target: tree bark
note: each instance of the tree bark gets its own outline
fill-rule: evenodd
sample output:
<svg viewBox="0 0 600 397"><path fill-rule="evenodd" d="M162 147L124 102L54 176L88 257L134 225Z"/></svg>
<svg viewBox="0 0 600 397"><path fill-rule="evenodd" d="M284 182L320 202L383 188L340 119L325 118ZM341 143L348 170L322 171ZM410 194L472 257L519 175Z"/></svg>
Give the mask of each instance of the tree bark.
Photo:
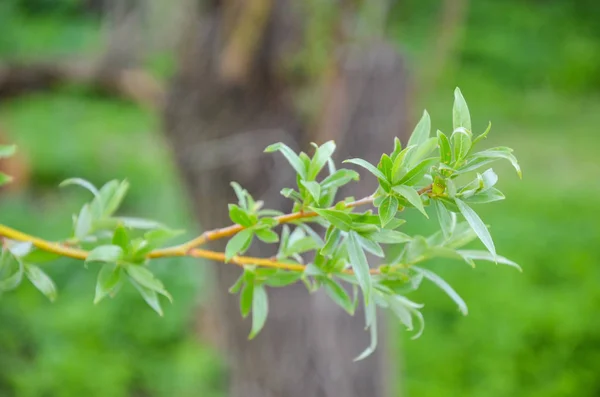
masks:
<svg viewBox="0 0 600 397"><path fill-rule="evenodd" d="M261 151L270 143L282 141L295 149L308 149L308 142L335 139L338 144L337 159L358 155L375 163L381 153L391 151L393 137L404 135L406 78L403 62L392 48L380 42L369 43L368 48L343 48L328 89L329 95L316 133L311 134L294 105L294 83L280 70L284 60L301 46L303 21L291 1L273 0L257 0L261 7L249 7L248 2L233 1L213 2L202 18L195 19L187 28L188 34L180 58L180 69L168 95L165 116L165 129L191 197L197 218L206 229L230 224L226 203L236 202L229 181L237 181L270 208L290 211L290 202L278 194L281 188L295 184L295 175L279 156L264 156ZM352 361L369 343L362 312L351 318L321 293L310 295L301 284L286 288L269 290L269 314L266 326L255 340L247 341L250 325L240 317L238 298L226 292L240 274L236 266L218 265L216 269L215 306L231 371L231 395L235 397L386 396L387 368L383 332L380 347L371 357L357 363ZM251 14L258 30L239 50L235 41L245 14ZM372 193L376 185L367 183L340 193L360 196ZM256 246L253 254L269 257L272 253L272 247ZM218 242L215 248L224 249L224 242Z"/></svg>

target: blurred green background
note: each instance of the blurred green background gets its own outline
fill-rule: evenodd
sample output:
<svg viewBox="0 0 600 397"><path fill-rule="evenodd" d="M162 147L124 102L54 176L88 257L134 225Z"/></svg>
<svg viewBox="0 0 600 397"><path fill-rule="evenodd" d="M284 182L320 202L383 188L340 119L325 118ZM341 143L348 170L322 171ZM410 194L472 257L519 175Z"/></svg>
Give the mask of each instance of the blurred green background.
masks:
<svg viewBox="0 0 600 397"><path fill-rule="evenodd" d="M432 116L434 127L447 132L451 123L452 89L458 85L468 100L476 132L482 132L490 119L494 125L487 143L513 146L525 172L522 182L508 166L500 165L500 184L508 199L482 209L482 217L490 225L499 253L520 263L525 272L482 264L473 271L460 263L435 263L431 264L467 301L471 313L463 318L444 294L427 284L411 298L425 304L426 331L420 339L412 341L406 331L393 329L402 375L397 376L398 387L408 396L600 396L600 317L595 317L600 307L599 227L593 219L600 213L599 154L600 95L600 6L596 1L482 0L470 2L455 49L436 83L411 104L415 120L425 106ZM95 270L72 271L81 265L65 261L47 268L59 287L59 300L52 305L30 285L0 296L0 396L225 396L226 378L218 353L198 338L196 315L202 300L202 267L192 261L168 260L153 267L173 294L176 303L165 308L165 319L155 315L133 291L126 290L116 299L92 306ZM160 115L124 101L96 95L80 87L65 87L55 90L23 96L0 104L0 128L26 154L33 174L29 188L19 193L3 193L0 197L0 217L3 223L50 238L59 238L69 233L70 216L87 197L76 188L57 189L60 180L78 175L99 185L112 178L127 178L133 185L122 210L132 215L147 216L193 232L186 199L161 132ZM70 54L93 54L102 44L99 20L81 12L77 0L1 0L0 5L0 60L31 59ZM394 3L389 14L388 35L407 56L417 92L427 81L432 64L431 49L439 27L440 1L407 0ZM147 69L163 80L168 78L174 60L163 54L147 61ZM416 217L420 224L411 230L427 230L431 225Z"/></svg>

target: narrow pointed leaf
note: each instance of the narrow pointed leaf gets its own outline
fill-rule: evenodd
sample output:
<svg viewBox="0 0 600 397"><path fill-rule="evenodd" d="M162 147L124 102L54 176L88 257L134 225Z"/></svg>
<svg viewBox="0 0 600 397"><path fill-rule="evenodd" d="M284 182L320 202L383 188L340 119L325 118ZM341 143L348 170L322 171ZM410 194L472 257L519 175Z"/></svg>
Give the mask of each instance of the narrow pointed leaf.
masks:
<svg viewBox="0 0 600 397"><path fill-rule="evenodd" d="M374 175L378 178L385 181L387 180L385 175L378 169L373 165L365 160L357 158L353 158L355 159L349 159L344 161L344 163L350 163L358 165L364 168Z"/></svg>
<svg viewBox="0 0 600 397"><path fill-rule="evenodd" d="M365 297L365 301L369 302L372 288L372 282L369 270L369 267L366 256L360 243L358 234L353 231L348 232L347 244L347 248L350 262L356 278L362 290Z"/></svg>
<svg viewBox="0 0 600 397"><path fill-rule="evenodd" d="M50 301L54 301L57 296L57 290L55 285L51 278L43 271L37 266L30 264L25 264L25 273L27 277L37 289L45 295Z"/></svg>
<svg viewBox="0 0 600 397"><path fill-rule="evenodd" d="M417 146L422 144L429 138L431 127L431 121L428 113L425 109L420 120L413 131L409 140L407 146L417 145Z"/></svg>
<svg viewBox="0 0 600 397"><path fill-rule="evenodd" d="M466 102L459 88L457 87L454 93L453 120L453 129L455 130L462 127L469 131L472 131L470 113Z"/></svg>
<svg viewBox="0 0 600 397"><path fill-rule="evenodd" d="M259 286L255 286L253 295L252 304L252 326L250 334L248 339L253 339L263 328L267 318L268 314L268 297L264 286L260 285Z"/></svg>
<svg viewBox="0 0 600 397"><path fill-rule="evenodd" d="M476 234L492 255L496 257L495 247L491 236L487 228L481 219L475 211L474 211L465 203L462 200L456 199L455 202L465 219Z"/></svg>
<svg viewBox="0 0 600 397"><path fill-rule="evenodd" d="M431 281L435 284L447 294L457 305L459 309L463 315L468 315L468 309L466 304L462 298L458 294L448 283L439 276L431 271L415 266L412 268L419 272L427 279Z"/></svg>
<svg viewBox="0 0 600 397"><path fill-rule="evenodd" d="M425 210L422 202L420 197L418 193L414 188L408 186L400 185L398 186L394 186L393 189L396 193L400 194L403 197L411 204L419 210L424 216L428 218L428 216Z"/></svg>
<svg viewBox="0 0 600 397"><path fill-rule="evenodd" d="M277 151L280 151L286 159L294 169L298 175L300 175L303 180L307 179L307 168L301 158L291 149L286 145L282 143L277 143L269 146L265 149L265 152L269 153Z"/></svg>
<svg viewBox="0 0 600 397"><path fill-rule="evenodd" d="M382 203L378 209L382 228L389 223L395 216L398 210L398 206L399 204L397 199L393 196L387 196Z"/></svg>

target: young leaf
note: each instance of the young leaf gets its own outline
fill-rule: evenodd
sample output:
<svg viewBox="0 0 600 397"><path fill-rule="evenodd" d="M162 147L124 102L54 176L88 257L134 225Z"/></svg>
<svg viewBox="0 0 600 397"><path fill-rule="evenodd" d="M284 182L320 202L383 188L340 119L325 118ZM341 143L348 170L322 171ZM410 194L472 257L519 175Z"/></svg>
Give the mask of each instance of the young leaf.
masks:
<svg viewBox="0 0 600 397"><path fill-rule="evenodd" d="M229 212L229 216L232 221L233 222L242 226L247 227L253 226L255 222L247 211L234 204L228 204Z"/></svg>
<svg viewBox="0 0 600 397"><path fill-rule="evenodd" d="M491 129L491 121L490 123L489 121L488 126L484 132L473 140L472 146L474 147L479 141L486 138Z"/></svg>
<svg viewBox="0 0 600 397"><path fill-rule="evenodd" d="M165 290L163 283L159 279L155 277L153 273L145 267L140 265L128 265L126 268L128 275L132 278L139 284L144 287L154 291L166 297L172 302L172 296Z"/></svg>
<svg viewBox="0 0 600 397"><path fill-rule="evenodd" d="M311 181L314 180L330 158L335 150L336 146L333 141L328 141L322 145L317 148L309 166L307 179Z"/></svg>
<svg viewBox="0 0 600 397"><path fill-rule="evenodd" d="M93 184L86 180L81 178L71 178L66 180L65 180L59 184L59 187L63 187L71 185L77 185L82 187L89 191L99 200L101 200L100 196L100 192L98 190Z"/></svg>
<svg viewBox="0 0 600 397"><path fill-rule="evenodd" d="M250 312L252 305L255 287L252 281L251 282L247 282L244 286L241 292L240 297L240 311L243 318L247 317Z"/></svg>
<svg viewBox="0 0 600 397"><path fill-rule="evenodd" d="M413 188L408 186L400 185L398 186L394 186L393 189L396 193L400 194L403 197L411 204L417 208L424 216L428 218L428 216L424 208L423 204L419 195L417 191Z"/></svg>
<svg viewBox="0 0 600 397"><path fill-rule="evenodd" d="M493 256L495 257L496 255L495 247L491 236L487 228L481 219L476 212L471 209L468 205L459 199L455 199L456 204L467 222L482 242Z"/></svg>
<svg viewBox="0 0 600 397"><path fill-rule="evenodd" d="M4 277L3 274L10 272L11 268L16 268L14 273L0 280L0 292L13 290L21 284L23 278L24 270L23 261L19 258L12 255L9 252L5 251L0 254L0 276Z"/></svg>
<svg viewBox="0 0 600 397"><path fill-rule="evenodd" d="M103 245L95 248L89 253L86 259L86 263L93 262L102 262L113 263L123 258L124 251L120 246L114 245Z"/></svg>
<svg viewBox="0 0 600 397"><path fill-rule="evenodd" d="M429 137L431 128L431 121L428 113L425 109L421 118L410 137L407 146L417 145L416 146L423 144Z"/></svg>
<svg viewBox="0 0 600 397"><path fill-rule="evenodd" d="M268 315L268 297L265 289L263 285L258 285L254 287L252 303L252 326L250 334L248 338L253 339L261 330L264 326L266 319Z"/></svg>
<svg viewBox="0 0 600 397"><path fill-rule="evenodd" d="M398 154L395 158L392 168L391 173L392 179L392 183L396 184L403 176L407 169L407 160L410 154L416 147L415 145L407 147Z"/></svg>
<svg viewBox="0 0 600 397"><path fill-rule="evenodd" d="M453 120L453 130L456 130L458 128L464 128L470 132L472 131L471 124L471 119L468 107L464 98L459 88L457 87L454 92Z"/></svg>
<svg viewBox="0 0 600 397"><path fill-rule="evenodd" d="M129 188L129 183L125 180L119 183L118 181L114 180L104 185L100 190L100 195L104 210L104 215L109 216L113 214L119 207Z"/></svg>
<svg viewBox="0 0 600 397"><path fill-rule="evenodd" d="M298 254L313 250L318 248L322 245L312 237L308 236L294 241L290 244L285 252L287 255L291 255Z"/></svg>
<svg viewBox="0 0 600 397"><path fill-rule="evenodd" d="M493 262L510 266L515 268L522 272L522 268L516 263L504 257L497 255L494 258L490 253L486 251L472 250L457 250L458 254L462 256L463 258L473 260L481 260Z"/></svg>
<svg viewBox="0 0 600 397"><path fill-rule="evenodd" d="M314 201L318 203L320 198L321 193L321 189L320 184L314 181L300 181L300 182L306 189L312 197Z"/></svg>
<svg viewBox="0 0 600 397"><path fill-rule="evenodd" d="M463 315L468 315L468 309L466 304L464 301L448 283L436 274L428 270L419 267L413 266L413 269L420 273L427 279L431 281L435 284L441 289L458 305L459 309Z"/></svg>
<svg viewBox="0 0 600 397"><path fill-rule="evenodd" d="M493 202L502 200L505 198L504 194L495 188L491 188L476 194L465 199L464 198L464 202L471 204L480 204Z"/></svg>
<svg viewBox="0 0 600 397"><path fill-rule="evenodd" d="M275 243L279 241L279 237L277 233L276 234L273 230L267 229L257 229L255 232L256 236L262 241L266 243Z"/></svg>
<svg viewBox="0 0 600 397"><path fill-rule="evenodd" d="M230 239L226 246L225 253L225 257L226 261L231 260L234 256L244 252L249 246L252 240L255 231L248 229L244 229L238 233Z"/></svg>
<svg viewBox="0 0 600 397"><path fill-rule="evenodd" d="M155 229L160 229L158 228L167 229L164 225L158 222L151 220L139 218L131 217L115 217L114 220L120 223L124 226L128 228L144 230Z"/></svg>
<svg viewBox="0 0 600 397"><path fill-rule="evenodd" d="M520 178L522 177L522 173L516 157L512 153L512 149L505 147L498 147L475 153L469 157L469 161L457 170L461 172L465 172L473 170L499 159L507 159L515 169Z"/></svg>
<svg viewBox="0 0 600 397"><path fill-rule="evenodd" d="M393 165L393 163L390 157L386 154L382 154L378 167L379 170L386 176L386 180L391 180L391 172Z"/></svg>
<svg viewBox="0 0 600 397"><path fill-rule="evenodd" d="M352 170L345 169L341 169L336 171L332 174L326 177L321 183L322 189L327 189L333 187L340 187L348 183L353 180L358 181L359 179L359 174Z"/></svg>
<svg viewBox="0 0 600 397"><path fill-rule="evenodd" d="M333 301L351 315L354 315L354 302L343 287L334 280L327 277L321 277L320 280L323 284L326 292Z"/></svg>
<svg viewBox="0 0 600 397"><path fill-rule="evenodd" d="M310 210L314 211L319 215L324 218L336 227L344 231L348 231L350 229L352 222L352 218L346 213L342 211L326 209L320 209L311 207Z"/></svg>
<svg viewBox="0 0 600 397"><path fill-rule="evenodd" d="M92 215L89 204L85 204L80 211L75 226L74 236L78 239L82 239L88 235L92 228L92 224L93 220Z"/></svg>
<svg viewBox="0 0 600 397"><path fill-rule="evenodd" d="M355 159L350 159L342 161L345 163L350 163L358 165L364 168L374 175L379 179L385 181L387 180L385 175L378 169L376 167L365 160L357 158L353 158Z"/></svg>
<svg viewBox="0 0 600 397"><path fill-rule="evenodd" d="M429 158L422 161L413 168L402 177L397 183L401 185L407 185L411 186L417 184L429 170L431 167L439 162L439 158Z"/></svg>
<svg viewBox="0 0 600 397"><path fill-rule="evenodd" d="M381 225L383 227L391 221L395 216L398 210L398 206L399 204L397 199L393 196L387 196L378 208Z"/></svg>
<svg viewBox="0 0 600 397"><path fill-rule="evenodd" d="M395 137L394 140L394 149L390 156L393 162L396 158L402 150L402 144L398 137Z"/></svg>
<svg viewBox="0 0 600 397"><path fill-rule="evenodd" d="M437 200L432 200L433 205L435 209L441 229L445 238L448 239L452 233L454 228L456 224L455 217L453 217L451 212L440 202Z"/></svg>
<svg viewBox="0 0 600 397"><path fill-rule="evenodd" d="M410 331L412 331L414 327L413 328L412 314L410 310L403 304L401 302L395 295L387 296L387 300L389 307L396 316L406 328Z"/></svg>
<svg viewBox="0 0 600 397"><path fill-rule="evenodd" d="M347 244L347 249L351 266L354 271L355 276L363 292L366 302L369 302L371 294L372 284L368 262L362 247L359 241L359 236L355 231L351 231L348 233Z"/></svg>
<svg viewBox="0 0 600 397"><path fill-rule="evenodd" d="M248 209L248 204L246 198L246 191L236 182L231 182L230 184L234 190L235 194L238 199L238 203L241 208Z"/></svg>
<svg viewBox="0 0 600 397"><path fill-rule="evenodd" d="M420 145L413 151L407 156L408 161L407 163L409 167L413 167L419 162L431 153L436 147L438 143L438 138L428 138L425 142Z"/></svg>
<svg viewBox="0 0 600 397"><path fill-rule="evenodd" d="M54 301L57 296L57 291L56 287L54 283L48 275L37 266L30 264L25 264L25 273L27 277L37 289L45 295L50 301Z"/></svg>
<svg viewBox="0 0 600 397"><path fill-rule="evenodd" d="M438 129L437 133L439 150L440 154L440 159L442 163L446 164L450 164L452 161L452 153L448 137L442 132Z"/></svg>
<svg viewBox="0 0 600 397"><path fill-rule="evenodd" d="M407 242L411 240L411 237L404 233L395 230L381 229L381 230L368 234L368 238L376 242L384 244L398 244Z"/></svg>
<svg viewBox="0 0 600 397"><path fill-rule="evenodd" d="M308 171L304 163L296 153L286 145L282 143L276 143L269 146L265 149L265 152L269 153L277 151L280 151L296 172L300 176L302 180L306 180Z"/></svg>
<svg viewBox="0 0 600 397"><path fill-rule="evenodd" d="M98 275L95 291L94 304L98 303L107 295L114 291L118 286L123 279L122 277L123 273L121 267L111 263L105 263L102 267Z"/></svg>
<svg viewBox="0 0 600 397"><path fill-rule="evenodd" d="M454 131L451 137L453 143L454 155L454 159L455 163L459 164L463 160L470 150L471 146L471 139L467 131L463 128L459 128Z"/></svg>
<svg viewBox="0 0 600 397"><path fill-rule="evenodd" d="M132 285L136 288L146 303L157 313L162 317L163 313L157 293L153 290L145 287L141 285L132 278L130 276L129 280Z"/></svg>
<svg viewBox="0 0 600 397"><path fill-rule="evenodd" d="M332 226L331 225L326 236L326 240L325 244L321 250L320 249L320 254L324 256L330 256L332 255L340 240L341 234L341 230Z"/></svg>
<svg viewBox="0 0 600 397"><path fill-rule="evenodd" d="M124 252L128 250L129 244L129 236L127 230L121 225L119 225L115 230L114 235L113 233L112 245L118 246L121 247Z"/></svg>
<svg viewBox="0 0 600 397"><path fill-rule="evenodd" d="M367 326L370 332L370 340L371 338L370 346L362 352L359 356L354 359L355 362L363 360L374 352L377 346L377 326L376 309L376 305L374 301L368 302L368 304L365 300L365 314Z"/></svg>
<svg viewBox="0 0 600 397"><path fill-rule="evenodd" d="M294 283L298 281L302 276L302 272L286 271L279 271L274 274L269 276L265 282L266 285L273 287L285 287Z"/></svg>

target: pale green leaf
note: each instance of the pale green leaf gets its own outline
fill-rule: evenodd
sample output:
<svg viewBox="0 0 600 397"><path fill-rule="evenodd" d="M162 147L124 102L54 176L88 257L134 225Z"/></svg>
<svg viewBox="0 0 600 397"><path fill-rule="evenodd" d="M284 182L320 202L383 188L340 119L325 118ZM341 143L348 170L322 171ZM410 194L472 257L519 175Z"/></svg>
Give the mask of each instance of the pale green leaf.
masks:
<svg viewBox="0 0 600 397"><path fill-rule="evenodd" d="M474 211L464 202L462 200L456 199L455 202L465 219L476 234L492 255L496 257L495 247L491 236L487 228L481 219L475 211Z"/></svg>
<svg viewBox="0 0 600 397"><path fill-rule="evenodd" d="M464 128L468 131L472 131L470 113L466 102L459 88L457 87L454 92L453 120L453 130L456 130L458 128Z"/></svg>
<svg viewBox="0 0 600 397"><path fill-rule="evenodd" d="M255 231L248 229L244 229L232 237L228 242L226 246L225 253L225 257L226 261L231 260L234 256L244 252L249 246L252 240Z"/></svg>
<svg viewBox="0 0 600 397"><path fill-rule="evenodd" d="M413 131L409 140L407 146L411 146L415 145L417 146L423 144L429 138L431 129L431 121L428 113L425 109L420 120Z"/></svg>
<svg viewBox="0 0 600 397"><path fill-rule="evenodd" d="M267 318L268 314L268 296L265 289L263 285L258 285L254 287L254 291L252 301L252 326L250 334L248 339L253 339L263 328Z"/></svg>
<svg viewBox="0 0 600 397"><path fill-rule="evenodd" d="M399 204L397 199L393 196L387 196L378 208L381 225L383 227L391 221L395 216L398 210L398 206Z"/></svg>
<svg viewBox="0 0 600 397"><path fill-rule="evenodd" d="M120 246L114 245L104 245L94 248L88 255L85 263L94 262L104 262L113 263L118 261L123 258L124 251Z"/></svg>
<svg viewBox="0 0 600 397"><path fill-rule="evenodd" d="M409 186L400 185L398 186L394 186L393 189L394 191L403 197L411 204L421 212L424 216L428 218L428 216L424 208L421 198L418 193L415 189Z"/></svg>
<svg viewBox="0 0 600 397"><path fill-rule="evenodd" d="M378 169L373 165L365 160L357 158L353 158L355 159L349 159L344 161L344 163L350 163L358 165L364 168L374 175L378 178L385 181L387 180L385 175Z"/></svg>
<svg viewBox="0 0 600 397"><path fill-rule="evenodd" d="M121 267L111 263L105 263L102 267L98 275L95 291L94 304L98 303L105 297L115 290L123 280L122 276L123 274Z"/></svg>
<svg viewBox="0 0 600 397"><path fill-rule="evenodd" d="M43 271L37 266L30 264L25 264L25 273L27 277L37 289L45 295L50 301L54 301L57 296L57 290L55 285L51 278Z"/></svg>
<svg viewBox="0 0 600 397"><path fill-rule="evenodd" d="M438 275L428 270L419 267L413 266L414 270L422 274L425 278L429 280L435 284L447 294L457 305L459 309L463 315L468 315L468 309L466 304L462 298L458 294L449 284Z"/></svg>
<svg viewBox="0 0 600 397"><path fill-rule="evenodd" d="M309 166L307 179L311 181L315 179L321 170L325 165L331 157L336 147L335 143L332 141L328 141L322 145L317 148Z"/></svg>
<svg viewBox="0 0 600 397"><path fill-rule="evenodd" d="M372 288L372 282L370 274L370 271L366 256L359 241L359 235L353 231L348 232L347 245L347 249L350 263L354 272L356 278L363 292L366 301L369 302Z"/></svg>
<svg viewBox="0 0 600 397"><path fill-rule="evenodd" d="M295 152L286 145L282 143L276 143L269 146L265 149L265 152L269 153L277 151L280 151L296 172L303 180L307 180L307 174L308 170L303 161Z"/></svg>

